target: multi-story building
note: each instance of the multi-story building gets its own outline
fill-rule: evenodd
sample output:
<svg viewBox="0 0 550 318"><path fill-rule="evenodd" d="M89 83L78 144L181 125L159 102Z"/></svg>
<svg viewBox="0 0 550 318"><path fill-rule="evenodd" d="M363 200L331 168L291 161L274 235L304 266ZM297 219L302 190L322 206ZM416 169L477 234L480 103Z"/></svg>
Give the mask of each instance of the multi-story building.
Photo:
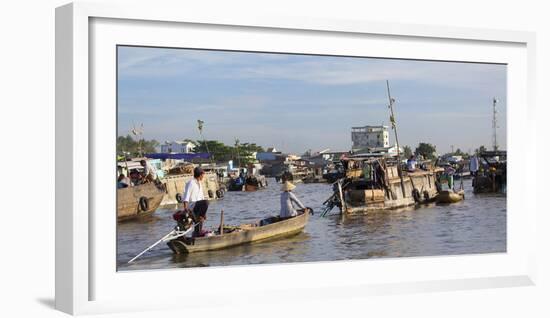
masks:
<svg viewBox="0 0 550 318"><path fill-rule="evenodd" d="M161 145L161 153L192 153L196 145L190 141L166 141L165 143Z"/></svg>
<svg viewBox="0 0 550 318"><path fill-rule="evenodd" d="M352 150L363 150L371 148L386 148L390 147L389 141L389 137L388 126L381 125L379 126L374 126L352 127L351 133L352 145Z"/></svg>

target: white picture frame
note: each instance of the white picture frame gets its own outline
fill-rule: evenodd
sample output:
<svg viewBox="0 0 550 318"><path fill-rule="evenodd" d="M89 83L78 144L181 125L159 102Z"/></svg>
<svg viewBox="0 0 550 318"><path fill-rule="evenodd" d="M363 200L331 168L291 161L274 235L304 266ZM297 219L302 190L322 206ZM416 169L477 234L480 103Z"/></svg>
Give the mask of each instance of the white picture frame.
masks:
<svg viewBox="0 0 550 318"><path fill-rule="evenodd" d="M119 6L114 1L108 4L73 3L56 9L56 308L67 313L80 314L179 307L178 302L148 293L160 290L171 280L181 281L187 279L189 271L197 272L202 280L213 281L229 277L229 282L239 282L242 286L231 289L203 289L189 296L183 288L178 295L191 299L196 306L206 306L212 303L205 295L217 299L216 304L244 303L308 289L305 299L321 299L329 293L338 297L374 295L419 291L434 291L531 285L535 282L535 238L536 200L527 200L522 185L537 183L534 174L521 174L517 167L523 155L535 157L536 147L534 96L535 34L528 32L506 31L320 19L306 19L288 16L225 15L219 12L189 11L184 3L152 9L143 5ZM96 124L113 124L112 109L91 106L99 102L112 106L116 83L112 73L112 56L102 48L112 47L113 43L182 46L171 35L181 27L193 28L197 32L206 27L209 35L201 47L245 49L252 50L278 42L246 41L222 44L221 32L235 32L235 40L241 32L268 33L285 40L290 49L299 47L299 36L312 37L310 53L337 54L339 49L325 43L364 41L377 41L400 48L405 43L411 47L408 58L455 60L458 53L444 47L449 46L459 50L466 61L488 62L501 61L509 64L508 129L509 164L508 209L508 252L503 254L451 256L259 266L242 266L221 268L122 273L116 272L112 238L113 225L104 218L93 213L100 205L112 203L112 197L99 195L98 188L105 181L109 182L110 175L97 172L104 167L101 159L115 151L112 142L102 143L115 131L98 132ZM103 239L92 235L104 224L108 235ZM143 290L144 302L135 297L136 279ZM284 284L272 278L259 283L265 276L291 278ZM432 55L422 53L422 45L431 45ZM383 57L402 57L403 51L397 51ZM381 43L374 46L382 53ZM512 127L523 127L512 132ZM152 27L156 36L151 38Z"/></svg>

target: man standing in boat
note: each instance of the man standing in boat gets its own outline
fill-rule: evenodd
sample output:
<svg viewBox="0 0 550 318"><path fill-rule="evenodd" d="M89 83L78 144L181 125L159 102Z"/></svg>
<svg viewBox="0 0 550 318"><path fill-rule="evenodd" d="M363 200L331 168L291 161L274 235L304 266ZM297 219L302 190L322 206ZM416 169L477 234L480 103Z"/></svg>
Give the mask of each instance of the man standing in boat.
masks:
<svg viewBox="0 0 550 318"><path fill-rule="evenodd" d="M280 217L282 219L294 217L298 215L298 211L300 210L306 212L307 212L307 209L291 191L297 187L290 182L286 180L283 184L281 188L282 193L280 199L281 204ZM298 210L295 209L294 204L300 209Z"/></svg>
<svg viewBox="0 0 550 318"><path fill-rule="evenodd" d="M416 159L414 155L411 155L409 159L407 161L407 171L410 172L415 172L417 163Z"/></svg>
<svg viewBox="0 0 550 318"><path fill-rule="evenodd" d="M144 183L156 181L157 177L157 173L155 168L148 162L145 160L140 160L141 165L144 169L142 175L144 179Z"/></svg>
<svg viewBox="0 0 550 318"><path fill-rule="evenodd" d="M206 219L206 214L208 207L208 202L205 198L201 183L204 177L204 170L199 167L194 167L194 178L190 180L186 183L185 188L183 195L183 205L184 209L188 211L192 211L194 218L195 222L198 223L195 227L193 235L195 237L199 236L202 230L203 223Z"/></svg>
<svg viewBox="0 0 550 318"><path fill-rule="evenodd" d="M469 164L469 168L471 176L473 177L477 177L477 173L479 169L479 161L476 155L472 155L470 158Z"/></svg>

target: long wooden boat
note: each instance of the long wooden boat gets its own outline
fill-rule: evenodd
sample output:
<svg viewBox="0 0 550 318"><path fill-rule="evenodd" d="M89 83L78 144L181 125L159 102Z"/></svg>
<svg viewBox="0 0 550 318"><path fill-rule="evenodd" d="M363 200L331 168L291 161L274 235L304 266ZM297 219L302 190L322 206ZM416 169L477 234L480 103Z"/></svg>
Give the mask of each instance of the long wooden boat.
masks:
<svg viewBox="0 0 550 318"><path fill-rule="evenodd" d="M391 210L409 207L421 204L433 202L438 193L437 176L444 169L438 168L426 167L426 170L418 169L414 172L400 171L398 164L390 161L385 158L360 157L349 159L345 171L344 178L340 179L341 187L333 186L334 192L333 196L344 213L351 214L360 214L385 210ZM344 204L339 203L344 200ZM327 202L331 201L330 197Z"/></svg>
<svg viewBox="0 0 550 318"><path fill-rule="evenodd" d="M189 238L191 237L183 237L172 240L167 243L174 253L179 254L184 254L196 252L216 250L227 248L239 245L251 243L269 239L273 239L285 237L297 234L301 232L307 224L309 217L309 213L303 213L298 216L273 223L265 225L261 225L263 221L253 224L247 224L241 225L235 229L230 233L225 233L221 235L215 235L207 237Z"/></svg>
<svg viewBox="0 0 550 318"><path fill-rule="evenodd" d="M460 190L456 192L448 190L444 190L439 192L435 198L436 203L455 203L464 200L465 196L464 194L464 190Z"/></svg>
<svg viewBox="0 0 550 318"><path fill-rule="evenodd" d="M159 188L153 183L147 183L140 185L117 189L117 221L124 221L144 216L151 215L159 206L165 194L165 191Z"/></svg>

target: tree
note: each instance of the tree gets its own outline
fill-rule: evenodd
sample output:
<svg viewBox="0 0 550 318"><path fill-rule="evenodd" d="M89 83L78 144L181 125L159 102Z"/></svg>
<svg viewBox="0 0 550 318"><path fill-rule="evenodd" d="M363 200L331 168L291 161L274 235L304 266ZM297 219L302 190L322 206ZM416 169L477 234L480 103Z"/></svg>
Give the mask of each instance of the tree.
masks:
<svg viewBox="0 0 550 318"><path fill-rule="evenodd" d="M469 154L465 152L462 152L460 148L457 148L455 152L454 151L453 155L458 156L460 156L464 158L468 158L469 156Z"/></svg>
<svg viewBox="0 0 550 318"><path fill-rule="evenodd" d="M222 143L218 141L212 140L208 140L204 141L197 141L194 143L198 146L195 147L195 152L200 153L205 153L209 152L213 160L218 161L226 161L231 160L233 156L233 152L231 147L229 147Z"/></svg>
<svg viewBox="0 0 550 318"><path fill-rule="evenodd" d="M486 147L482 145L483 146L481 146L477 149L475 151L476 156L478 156L482 153L486 151L487 151Z"/></svg>
<svg viewBox="0 0 550 318"><path fill-rule="evenodd" d="M265 152L264 148L255 144L256 143L243 143L237 145L238 153L239 158L240 156L240 161L242 165L246 165L249 163L254 163L256 160L254 156L252 155L256 152Z"/></svg>
<svg viewBox="0 0 550 318"><path fill-rule="evenodd" d="M201 153L209 152L213 160L219 162L225 162L233 159L238 164L245 165L256 160L251 157L254 152L264 152L264 148L254 143L240 143L238 139L235 142L235 146L229 146L219 141L214 140L200 141L195 141L196 147L194 152Z"/></svg>
<svg viewBox="0 0 550 318"><path fill-rule="evenodd" d="M412 154L412 149L408 146L404 146L403 149L403 156L406 158L410 158L410 157Z"/></svg>
<svg viewBox="0 0 550 318"><path fill-rule="evenodd" d="M156 147L159 147L159 142L155 140L149 140L141 139L137 141L133 139L130 135L125 136L121 136L117 137L117 153L124 156L129 157L135 157L140 156L146 153L151 153L156 152Z"/></svg>
<svg viewBox="0 0 550 318"><path fill-rule="evenodd" d="M432 144L426 143L421 142L415 150L415 154L418 155L422 155L424 158L433 159L435 158L436 147Z"/></svg>

